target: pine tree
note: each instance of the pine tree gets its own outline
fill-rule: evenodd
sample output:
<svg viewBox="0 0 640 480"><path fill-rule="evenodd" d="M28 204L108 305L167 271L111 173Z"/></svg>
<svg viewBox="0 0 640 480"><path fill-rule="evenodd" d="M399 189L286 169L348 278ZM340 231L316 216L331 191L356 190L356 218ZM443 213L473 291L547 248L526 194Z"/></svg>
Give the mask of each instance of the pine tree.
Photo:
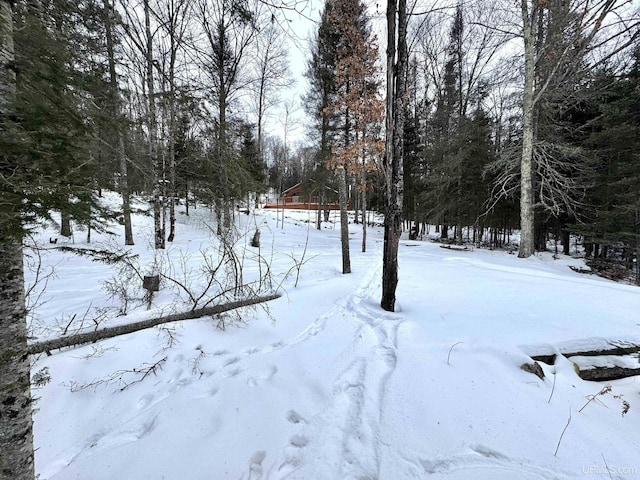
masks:
<svg viewBox="0 0 640 480"><path fill-rule="evenodd" d="M375 160L383 148L377 136L382 121L384 105L378 97L377 64L377 44L369 26L364 3L344 0L333 0L326 3L322 21L318 32L317 51L310 66L310 74L315 81L312 85L312 95L308 96L308 109L322 107L322 111L314 110L320 120L320 151L324 158L325 165L335 172L338 187L341 210L341 236L343 273L351 273L349 246L347 204L347 188L349 175L360 175L360 190L365 196L367 171L375 168Z"/></svg>
<svg viewBox="0 0 640 480"><path fill-rule="evenodd" d="M637 260L640 254L640 81L640 46L633 52L633 61L630 70L622 72L600 71L589 89L593 94L590 104L584 108L587 120L582 130L587 132L585 143L596 158L595 176L588 192L587 205L583 222L574 226L574 231L585 236L585 249L588 256L599 256L604 259L622 258L630 270L635 268L636 282L640 284L640 272Z"/></svg>

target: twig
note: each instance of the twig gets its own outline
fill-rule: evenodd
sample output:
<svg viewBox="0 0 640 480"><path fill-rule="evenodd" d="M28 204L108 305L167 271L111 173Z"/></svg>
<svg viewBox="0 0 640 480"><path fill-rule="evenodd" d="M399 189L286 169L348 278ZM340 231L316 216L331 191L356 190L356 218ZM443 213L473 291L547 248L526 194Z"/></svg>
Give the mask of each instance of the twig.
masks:
<svg viewBox="0 0 640 480"><path fill-rule="evenodd" d="M461 344L465 343L461 341L462 342L458 342L454 344L453 344L449 350L447 358L447 365L450 365L450 356L454 347L455 347L460 344Z"/></svg>
<svg viewBox="0 0 640 480"><path fill-rule="evenodd" d="M560 444L567 429L571 421L571 407L569 410L569 417L565 426L560 436L556 449L554 453L554 457L557 456Z"/></svg>
<svg viewBox="0 0 640 480"><path fill-rule="evenodd" d="M71 317L71 318L65 327L62 333L63 336L66 335L69 328L74 321L77 315L77 314L74 313Z"/></svg>
<svg viewBox="0 0 640 480"><path fill-rule="evenodd" d="M608 385L604 387L597 393L588 397L590 397L588 401L585 404L579 411L579 413L583 411L593 400L599 396L601 396L607 394L611 392L612 388L610 385Z"/></svg>
<svg viewBox="0 0 640 480"><path fill-rule="evenodd" d="M557 373L555 369L555 367L552 373L553 373L553 383L552 388L548 401L549 404L551 400L554 393L556 383Z"/></svg>
<svg viewBox="0 0 640 480"><path fill-rule="evenodd" d="M612 475L605 458L603 454L601 452L601 455L603 459L604 464L607 471L611 480L612 480Z"/></svg>

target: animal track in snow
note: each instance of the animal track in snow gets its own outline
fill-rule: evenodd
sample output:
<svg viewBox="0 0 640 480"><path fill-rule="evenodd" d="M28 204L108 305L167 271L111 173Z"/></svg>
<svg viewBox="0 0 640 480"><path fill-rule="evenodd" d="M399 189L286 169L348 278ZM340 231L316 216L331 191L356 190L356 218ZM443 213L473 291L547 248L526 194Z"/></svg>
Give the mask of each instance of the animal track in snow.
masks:
<svg viewBox="0 0 640 480"><path fill-rule="evenodd" d="M309 442L307 437L300 435L293 435L290 440L290 444L295 447L300 448L305 447L308 443Z"/></svg>
<svg viewBox="0 0 640 480"><path fill-rule="evenodd" d="M253 376L248 378L247 383L249 387L255 387L259 386L261 382L258 380L265 380L263 381L269 380L274 377L274 375L278 372L278 368L274 365L270 365L272 366L268 367L266 372L265 372L257 379Z"/></svg>
<svg viewBox="0 0 640 480"><path fill-rule="evenodd" d="M263 474L263 468L262 463L266 456L266 451L256 451L250 459L249 464L250 471L249 476L249 480L257 480L262 478Z"/></svg>
<svg viewBox="0 0 640 480"><path fill-rule="evenodd" d="M235 377L241 374L244 370L243 368L237 367L236 367L222 374L224 378Z"/></svg>
<svg viewBox="0 0 640 480"><path fill-rule="evenodd" d="M290 423L295 424L306 424L307 422L299 413L294 410L291 410L287 412L286 418Z"/></svg>
<svg viewBox="0 0 640 480"><path fill-rule="evenodd" d="M152 402L154 398L154 394L147 394L140 397L140 398L137 402L137 408L142 409L143 409L148 406Z"/></svg>
<svg viewBox="0 0 640 480"><path fill-rule="evenodd" d="M232 357L224 362L223 365L225 367L239 362L240 361L240 357Z"/></svg>
<svg viewBox="0 0 640 480"><path fill-rule="evenodd" d="M439 478L445 476L452 479L475 478L473 471L483 472L484 478L491 478L497 480L510 480L514 478L521 480L562 480L576 477L574 475L530 464L525 460L514 459L492 449L481 445L470 447L473 453L461 454L448 458L432 460L420 459L419 463L427 475L435 475Z"/></svg>

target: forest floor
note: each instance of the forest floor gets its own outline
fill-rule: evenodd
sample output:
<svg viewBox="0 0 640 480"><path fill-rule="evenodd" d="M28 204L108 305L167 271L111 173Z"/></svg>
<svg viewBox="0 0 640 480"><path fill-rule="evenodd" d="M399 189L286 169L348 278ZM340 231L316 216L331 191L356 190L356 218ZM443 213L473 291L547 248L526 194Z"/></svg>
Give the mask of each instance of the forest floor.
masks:
<svg viewBox="0 0 640 480"><path fill-rule="evenodd" d="M233 266L256 291L279 291L281 298L217 318L205 318L169 324L87 345L33 357L35 415L36 470L40 480L245 479L463 479L486 480L515 479L640 478L640 379L636 377L604 383L581 381L570 361L560 356L553 366L543 364L544 380L521 369L531 353L595 347L611 341L640 341L640 290L636 287L574 272L569 266L584 267L583 259L539 254L525 260L505 251L443 249L431 241L401 241L396 313L381 311L382 227L370 227L366 254L361 252L361 225L350 224L352 275L342 275L338 216L316 231L313 214L287 211L284 226L276 223L276 211L258 211L237 217L236 264L221 266L226 276L212 286L209 293L225 286ZM212 230L211 210L200 207L178 215L176 240L162 253L152 250L152 218L141 214L133 216L136 245L123 250L120 225L112 226L116 235L94 234L90 245L78 231L70 248L128 252L128 264L109 264L60 250L48 240L56 236L53 229L44 229L32 237L41 247L42 275L54 272L32 290L30 327L35 341L187 310L208 284L204 270L211 270L220 249ZM137 273L162 272L161 288L148 305L142 296ZM261 230L261 250L248 246L256 226ZM25 263L33 268L38 256L30 252ZM33 269L27 268L28 287L36 281ZM612 388L579 410L607 385ZM623 416L624 401L631 407ZM105 200L118 204L113 194Z"/></svg>

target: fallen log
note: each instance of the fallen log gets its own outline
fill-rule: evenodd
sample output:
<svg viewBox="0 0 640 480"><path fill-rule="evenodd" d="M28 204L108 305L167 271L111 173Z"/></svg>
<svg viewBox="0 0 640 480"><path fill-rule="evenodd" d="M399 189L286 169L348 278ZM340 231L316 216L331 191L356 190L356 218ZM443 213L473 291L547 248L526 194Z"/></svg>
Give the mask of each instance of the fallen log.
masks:
<svg viewBox="0 0 640 480"><path fill-rule="evenodd" d="M598 381L602 382L621 379L640 375L640 368L610 367L597 367L583 370L578 368L577 374L581 379L589 381Z"/></svg>
<svg viewBox="0 0 640 480"><path fill-rule="evenodd" d="M440 248L457 251L471 251L466 247L454 246L450 245L440 245Z"/></svg>
<svg viewBox="0 0 640 480"><path fill-rule="evenodd" d="M640 375L640 360L636 354L621 356L614 355L592 356L577 356L568 358L574 365L578 376L584 380L595 381L606 381L615 380Z"/></svg>
<svg viewBox="0 0 640 480"><path fill-rule="evenodd" d="M89 343L93 343L99 340L107 339L153 327L161 324L211 316L246 306L254 305L266 302L280 297L279 293L267 296L255 297L243 300L196 309L190 311L113 327L106 328L90 332L34 343L27 346L27 354L36 354L45 352L49 355L52 350Z"/></svg>
<svg viewBox="0 0 640 480"><path fill-rule="evenodd" d="M629 342L623 342L617 343L609 341L608 346L604 346L587 350L580 350L561 348L559 349L559 353L565 357L594 357L610 355L617 356L621 356L640 353L640 345ZM537 354L528 354L533 360L545 363L549 365L554 365L556 358L556 354L549 351L548 352Z"/></svg>

